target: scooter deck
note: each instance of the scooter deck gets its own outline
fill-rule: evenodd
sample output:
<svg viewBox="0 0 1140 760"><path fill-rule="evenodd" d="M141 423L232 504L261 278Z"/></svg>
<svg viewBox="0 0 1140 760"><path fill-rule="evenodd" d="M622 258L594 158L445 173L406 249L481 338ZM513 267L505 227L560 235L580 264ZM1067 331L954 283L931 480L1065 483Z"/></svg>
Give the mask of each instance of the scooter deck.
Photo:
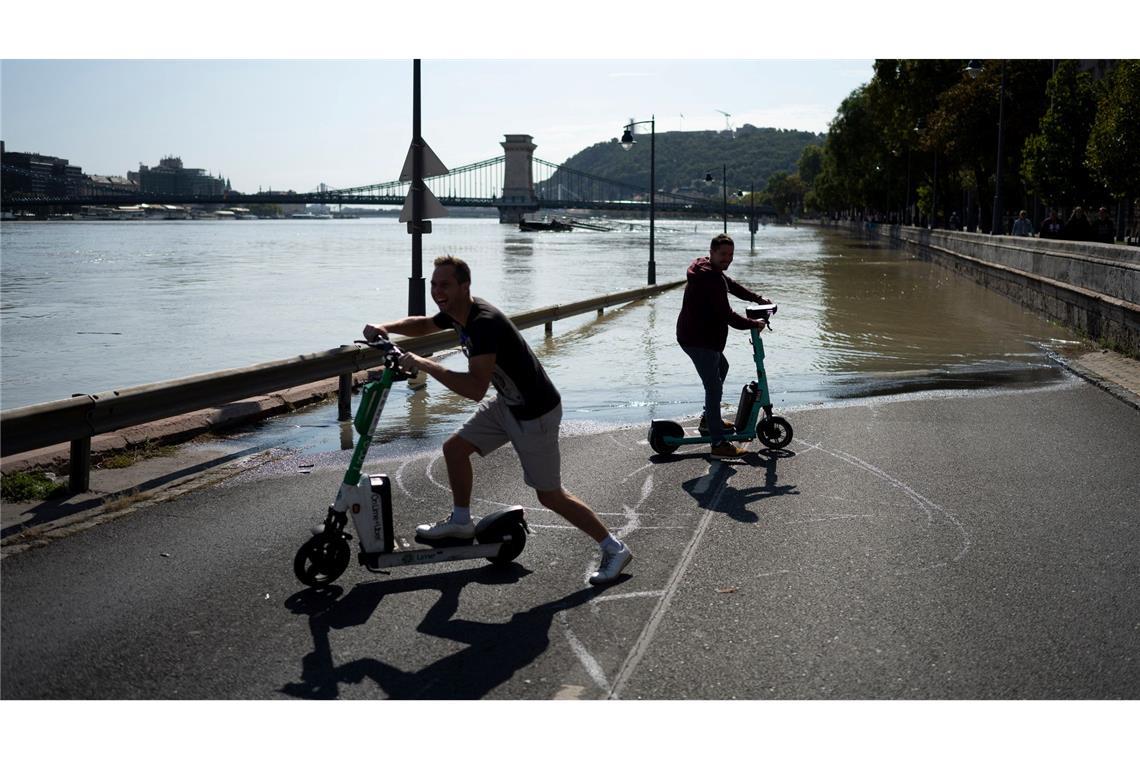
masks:
<svg viewBox="0 0 1140 760"><path fill-rule="evenodd" d="M713 440L711 436L678 437L668 436L664 436L663 441L670 445L686 445L706 443L712 444ZM746 430L741 432L732 434L726 434L723 440L745 442L755 440L757 436L755 432Z"/></svg>
<svg viewBox="0 0 1140 760"><path fill-rule="evenodd" d="M379 570L385 568L416 564L421 564L495 557L501 551L501 544L497 543L473 544L445 547L412 548L383 553L361 553L359 558L362 565L370 570Z"/></svg>
<svg viewBox="0 0 1140 760"><path fill-rule="evenodd" d="M418 544L434 548L450 548L473 545L475 541L474 537L465 539L459 538L442 538L434 539L417 536L413 540ZM407 540L402 538L396 538L397 545L409 546Z"/></svg>

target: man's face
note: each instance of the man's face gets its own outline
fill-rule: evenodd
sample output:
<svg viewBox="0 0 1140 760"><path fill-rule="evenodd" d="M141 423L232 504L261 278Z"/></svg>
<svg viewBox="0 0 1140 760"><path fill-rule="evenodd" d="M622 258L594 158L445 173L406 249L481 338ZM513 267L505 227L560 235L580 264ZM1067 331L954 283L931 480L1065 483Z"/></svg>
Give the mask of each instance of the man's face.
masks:
<svg viewBox="0 0 1140 760"><path fill-rule="evenodd" d="M432 275L430 289L432 298L436 303L440 310L445 312L460 308L470 300L470 283L461 283L457 280L454 266L449 264L435 267Z"/></svg>
<svg viewBox="0 0 1140 760"><path fill-rule="evenodd" d="M715 269L722 271L726 270L732 263L734 254L734 244L730 243L721 243L710 248L710 261Z"/></svg>

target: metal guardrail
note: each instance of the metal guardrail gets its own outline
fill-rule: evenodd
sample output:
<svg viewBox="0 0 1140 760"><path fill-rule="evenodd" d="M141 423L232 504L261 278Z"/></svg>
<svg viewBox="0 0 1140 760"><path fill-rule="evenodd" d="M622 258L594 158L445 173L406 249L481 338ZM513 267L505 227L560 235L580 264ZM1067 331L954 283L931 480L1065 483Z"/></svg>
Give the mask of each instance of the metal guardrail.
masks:
<svg viewBox="0 0 1140 760"><path fill-rule="evenodd" d="M358 344L316 353L234 369L194 375L172 380L22 407L0 412L0 456L7 456L72 441L72 491L86 491L92 436L322 380L343 376L382 365L381 352ZM510 317L520 330L544 324L549 332L554 321L635 301L684 284L684 279L606 295L583 301L540 308ZM453 329L398 341L402 349L422 354L438 351L458 345Z"/></svg>

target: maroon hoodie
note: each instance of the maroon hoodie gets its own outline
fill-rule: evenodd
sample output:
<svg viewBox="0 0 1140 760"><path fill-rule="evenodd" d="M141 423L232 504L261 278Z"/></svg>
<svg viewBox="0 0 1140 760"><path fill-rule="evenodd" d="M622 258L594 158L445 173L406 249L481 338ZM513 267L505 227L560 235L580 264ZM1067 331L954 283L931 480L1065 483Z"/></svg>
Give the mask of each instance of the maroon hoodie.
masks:
<svg viewBox="0 0 1140 760"><path fill-rule="evenodd" d="M728 293L742 299L759 303L764 301L763 297L745 288L714 267L708 256L696 258L689 266L682 307L677 322L677 340L680 345L722 351L726 344L729 325L737 329L749 329L752 325L751 321L732 310L728 300Z"/></svg>

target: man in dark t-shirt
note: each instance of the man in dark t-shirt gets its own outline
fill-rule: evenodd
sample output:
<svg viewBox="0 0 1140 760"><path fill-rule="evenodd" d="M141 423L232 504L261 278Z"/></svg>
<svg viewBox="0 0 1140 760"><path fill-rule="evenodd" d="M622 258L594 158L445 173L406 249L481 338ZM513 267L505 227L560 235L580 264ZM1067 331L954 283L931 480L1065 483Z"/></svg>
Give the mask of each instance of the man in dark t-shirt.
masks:
<svg viewBox="0 0 1140 760"><path fill-rule="evenodd" d="M430 292L440 311L434 317L412 316L392 322L365 325L364 334L368 340L393 332L409 336L425 335L441 329L455 329L468 362L468 372L451 371L433 360L405 352L400 365L407 371L422 370L454 392L480 403L474 415L442 445L453 497L452 514L446 519L417 527L417 536L428 539L472 539L476 530L469 508L473 484L472 454L484 456L509 441L520 458L526 484L535 489L540 502L597 541L602 553L600 568L588 578L595 585L613 582L633 557L628 547L607 530L592 509L561 485L558 440L562 411L560 394L515 325L493 305L470 294L470 267L460 259L449 255L435 259ZM491 385L498 394L489 400L483 400Z"/></svg>

